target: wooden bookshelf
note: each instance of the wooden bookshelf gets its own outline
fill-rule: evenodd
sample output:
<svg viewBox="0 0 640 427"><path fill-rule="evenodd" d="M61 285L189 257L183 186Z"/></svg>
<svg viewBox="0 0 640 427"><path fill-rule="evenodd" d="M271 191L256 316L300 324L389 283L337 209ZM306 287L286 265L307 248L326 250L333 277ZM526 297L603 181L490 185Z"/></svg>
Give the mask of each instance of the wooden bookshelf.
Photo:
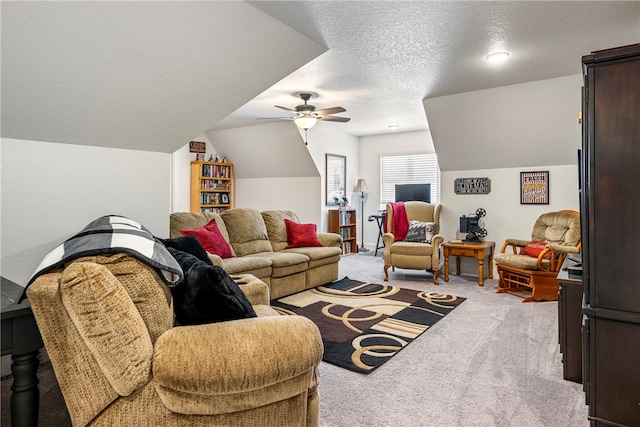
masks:
<svg viewBox="0 0 640 427"><path fill-rule="evenodd" d="M195 213L204 212L209 212L220 213L233 207L233 164L219 162L191 161L191 182L190 211Z"/></svg>
<svg viewBox="0 0 640 427"><path fill-rule="evenodd" d="M343 255L347 255L354 254L358 252L357 240L356 229L357 231L356 213L355 209L334 209L329 211L328 231L334 233L340 234L343 237L342 250Z"/></svg>

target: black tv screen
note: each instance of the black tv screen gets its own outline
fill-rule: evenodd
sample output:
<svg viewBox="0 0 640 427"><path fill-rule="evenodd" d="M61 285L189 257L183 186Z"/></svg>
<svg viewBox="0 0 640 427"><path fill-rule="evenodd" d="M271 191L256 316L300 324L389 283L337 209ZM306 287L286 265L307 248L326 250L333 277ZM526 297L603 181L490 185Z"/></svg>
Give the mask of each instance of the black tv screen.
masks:
<svg viewBox="0 0 640 427"><path fill-rule="evenodd" d="M431 192L430 188L430 184L395 184L395 202L418 201L422 201L430 203L430 196Z"/></svg>

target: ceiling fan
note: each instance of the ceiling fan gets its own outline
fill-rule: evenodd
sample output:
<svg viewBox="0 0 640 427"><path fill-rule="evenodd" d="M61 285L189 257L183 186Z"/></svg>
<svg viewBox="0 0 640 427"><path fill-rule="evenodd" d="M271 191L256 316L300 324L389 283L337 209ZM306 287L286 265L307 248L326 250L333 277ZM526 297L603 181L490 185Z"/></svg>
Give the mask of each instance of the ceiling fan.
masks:
<svg viewBox="0 0 640 427"><path fill-rule="evenodd" d="M299 92L294 95L301 97L305 104L298 105L293 109L277 105L274 106L276 107L295 114L288 117L271 117L274 118L279 118L293 120L299 128L307 130L314 126L318 120L338 122L347 122L351 119L346 117L332 116L332 114L344 112L347 111L342 107L335 107L316 110L316 106L307 103L309 100L317 96L317 94L312 92Z"/></svg>

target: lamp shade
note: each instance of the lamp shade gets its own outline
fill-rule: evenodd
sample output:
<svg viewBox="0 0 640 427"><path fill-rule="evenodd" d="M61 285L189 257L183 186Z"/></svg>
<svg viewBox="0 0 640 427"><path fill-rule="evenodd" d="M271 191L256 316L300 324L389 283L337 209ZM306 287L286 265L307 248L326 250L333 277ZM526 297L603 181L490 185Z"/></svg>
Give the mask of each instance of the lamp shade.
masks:
<svg viewBox="0 0 640 427"><path fill-rule="evenodd" d="M316 124L317 120L317 119L313 117L303 116L295 119L294 122L298 127L302 129L307 130L311 128Z"/></svg>
<svg viewBox="0 0 640 427"><path fill-rule="evenodd" d="M360 192L365 193L370 191L366 183L365 179L358 179L358 180L355 190L354 188L354 192Z"/></svg>

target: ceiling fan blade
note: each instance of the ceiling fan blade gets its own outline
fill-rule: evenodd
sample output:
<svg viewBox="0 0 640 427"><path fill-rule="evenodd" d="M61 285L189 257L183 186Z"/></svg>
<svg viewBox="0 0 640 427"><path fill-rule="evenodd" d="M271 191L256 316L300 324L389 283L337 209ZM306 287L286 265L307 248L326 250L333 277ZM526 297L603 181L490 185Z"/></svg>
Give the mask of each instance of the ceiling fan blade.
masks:
<svg viewBox="0 0 640 427"><path fill-rule="evenodd" d="M331 107L333 108L328 108L315 111L315 114L323 116L330 115L343 112L347 112L346 111L343 107Z"/></svg>
<svg viewBox="0 0 640 427"><path fill-rule="evenodd" d="M283 110L292 112L296 112L296 110L293 110L289 108L277 105L274 105L274 106Z"/></svg>
<svg viewBox="0 0 640 427"><path fill-rule="evenodd" d="M350 118L345 117L329 116L320 116L322 117L318 117L318 120L328 121L341 122L346 122L350 121Z"/></svg>
<svg viewBox="0 0 640 427"><path fill-rule="evenodd" d="M256 118L256 120L274 120L278 119L291 120L295 119L295 117L285 116L287 117L282 116L284 117L264 117Z"/></svg>

